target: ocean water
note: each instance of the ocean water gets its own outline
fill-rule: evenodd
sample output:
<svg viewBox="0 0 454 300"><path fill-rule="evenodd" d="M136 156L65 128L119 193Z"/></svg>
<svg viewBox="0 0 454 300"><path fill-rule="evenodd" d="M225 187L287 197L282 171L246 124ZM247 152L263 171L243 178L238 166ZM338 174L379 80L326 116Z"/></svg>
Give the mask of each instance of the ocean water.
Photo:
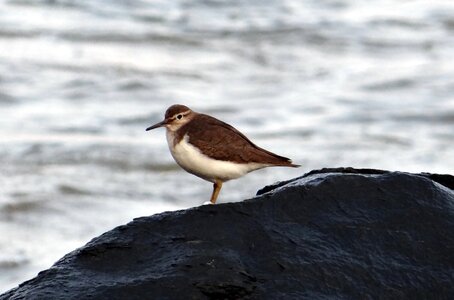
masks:
<svg viewBox="0 0 454 300"><path fill-rule="evenodd" d="M138 0L121 1L79 0L0 0L0 291L5 291L34 276L64 255L105 231L141 216L200 205L210 197L212 185L179 169L169 154L163 129L145 132L145 128L161 120L168 105L181 103L229 122L259 145L303 165L300 169L271 168L258 171L224 185L218 202L240 201L252 197L262 186L297 176L314 168L348 166L417 172L454 173L454 4L451 0L379 1L345 0L298 0L235 1L195 0L158 1Z"/></svg>

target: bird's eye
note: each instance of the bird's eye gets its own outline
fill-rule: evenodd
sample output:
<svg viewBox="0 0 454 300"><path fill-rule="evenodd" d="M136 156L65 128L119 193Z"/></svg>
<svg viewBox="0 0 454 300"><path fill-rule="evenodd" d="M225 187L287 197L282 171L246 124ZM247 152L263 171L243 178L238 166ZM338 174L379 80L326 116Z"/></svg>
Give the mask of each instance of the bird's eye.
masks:
<svg viewBox="0 0 454 300"><path fill-rule="evenodd" d="M178 115L177 116L176 118L179 120L182 119L183 116L180 114Z"/></svg>

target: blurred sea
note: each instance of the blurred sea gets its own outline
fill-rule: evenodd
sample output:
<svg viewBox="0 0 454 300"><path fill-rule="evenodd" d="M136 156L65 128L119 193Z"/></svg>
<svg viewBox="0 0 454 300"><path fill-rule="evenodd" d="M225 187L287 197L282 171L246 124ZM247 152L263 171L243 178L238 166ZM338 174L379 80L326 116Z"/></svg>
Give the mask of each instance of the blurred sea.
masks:
<svg viewBox="0 0 454 300"><path fill-rule="evenodd" d="M315 168L344 166L363 167L418 172L454 173L454 3L450 0L372 0L265 0L220 1L200 0L151 1L146 0L112 1L90 0L0 0L0 291L4 291L35 275L69 251L84 244L97 235L134 218L159 212L197 206L208 200L212 188L210 184L179 169L168 152L164 130L145 132L146 127L162 119L167 106L181 103L224 120L243 132L259 145L304 165L299 169L275 168L265 169L224 185L218 202L238 201L251 197L264 185L294 177Z"/></svg>

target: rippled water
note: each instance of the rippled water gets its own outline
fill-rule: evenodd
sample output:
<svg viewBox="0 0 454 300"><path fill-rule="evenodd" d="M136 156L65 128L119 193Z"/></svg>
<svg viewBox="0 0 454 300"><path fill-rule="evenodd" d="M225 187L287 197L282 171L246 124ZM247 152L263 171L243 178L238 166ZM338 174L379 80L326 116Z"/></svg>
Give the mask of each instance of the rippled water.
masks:
<svg viewBox="0 0 454 300"><path fill-rule="evenodd" d="M160 120L169 104L181 103L224 120L241 130L258 144L304 165L300 170L281 168L265 169L224 185L219 202L237 201L251 197L264 185L293 177L314 168L343 166L366 167L418 172L454 173L454 5L451 0L415 1L306 0L228 1L199 0L158 1L42 0L0 1L0 291L10 288L48 267L58 258L106 230L140 216L199 205L209 198L212 185L180 170L168 152L163 129L145 133L146 126Z"/></svg>

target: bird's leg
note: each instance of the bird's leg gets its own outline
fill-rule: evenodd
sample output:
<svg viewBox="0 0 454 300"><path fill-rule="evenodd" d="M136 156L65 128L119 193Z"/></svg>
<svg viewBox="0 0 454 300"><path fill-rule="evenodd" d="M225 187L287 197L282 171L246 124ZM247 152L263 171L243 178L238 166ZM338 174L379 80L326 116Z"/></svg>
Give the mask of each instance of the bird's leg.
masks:
<svg viewBox="0 0 454 300"><path fill-rule="evenodd" d="M219 180L215 180L215 183L213 185L213 192L211 196L210 202L213 204L215 204L220 191L222 187L223 182Z"/></svg>

